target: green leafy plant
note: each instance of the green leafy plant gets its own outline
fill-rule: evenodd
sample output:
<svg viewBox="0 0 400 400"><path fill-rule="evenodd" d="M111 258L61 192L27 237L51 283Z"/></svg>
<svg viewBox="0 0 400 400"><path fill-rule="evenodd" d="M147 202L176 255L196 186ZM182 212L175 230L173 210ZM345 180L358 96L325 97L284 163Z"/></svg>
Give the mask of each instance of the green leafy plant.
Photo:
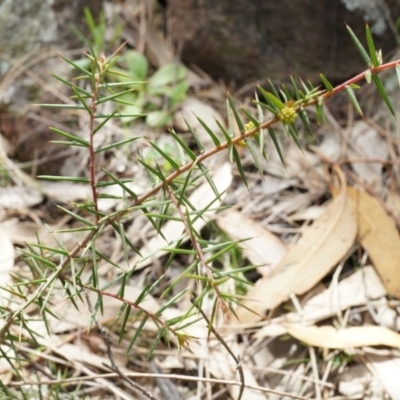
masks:
<svg viewBox="0 0 400 400"><path fill-rule="evenodd" d="M366 28L368 50L363 47L349 27L349 32L367 67L364 72L335 87L321 74L321 80L325 88L292 79L292 89L270 85L270 89L258 88L263 101L256 94L257 116L235 106L233 98L228 95L227 106L231 124L227 130L219 120L220 132L215 132L200 119L214 146L206 149L196 132L188 126L197 148L191 147L171 129L170 134L182 155L178 159L155 141L150 141L151 148L165 164L154 161L155 157L138 153L135 159L138 169L138 179L145 175L149 176L149 187L141 194L137 194L129 187L130 179L122 178L98 163L99 156L135 141L148 140L139 136L134 136L106 145L96 146L95 137L110 120L133 120L155 106L158 98L168 98L166 109L151 111L146 120L153 127L167 122L171 112L186 93L185 68L173 64L167 65L148 77L147 59L135 52L128 51L118 60L119 49L108 57L93 48L88 56L89 68L68 59L63 59L80 75L73 82L58 76L52 75L70 89L73 104L41 104L42 107L75 110L86 114L89 128L85 137L59 129L52 129L61 136L60 145L75 146L86 149L90 157L87 176L40 176L41 179L82 183L90 189L91 198L81 203L59 208L76 222L69 232L76 237L74 248L67 248L60 242L57 248L38 243L28 245L22 252L29 270L13 276L15 284L2 289L10 294L13 299L9 307L1 307L2 326L0 330L1 353L17 375L20 367L18 344L20 340L16 332L24 331L27 345L40 348L42 334L32 329L31 321L33 317L41 319L49 332L48 319L54 315L50 306L57 294L77 308L88 307L92 318L87 324L98 329L104 338L110 363L107 367L122 377L148 397L148 392L123 374L114 360L109 334L98 321L97 314L102 312L104 299L111 298L121 303L114 327L120 341L126 340L127 353L144 334L147 324L152 323L157 327L157 333L148 350L149 359L159 342L174 343L181 347L189 347L191 338L185 331L185 327L202 319L206 320L210 333L223 343L223 339L213 327L218 314L235 314L235 306L240 303L240 297L225 290L227 281L236 280L242 295L245 282L242 274L252 266L238 266L232 269L216 268L216 264L229 254L233 257L238 244L228 240L204 239L196 226L196 222L206 218L207 213L224 208L218 203L223 193L219 191L205 162L219 153L226 151L246 184L246 175L237 147L248 147L256 166L260 165L259 157L265 156L266 135L270 136L283 163L285 159L274 128L275 124L283 124L288 135L300 146L299 123L311 131L306 108L315 107L318 123L324 123L323 101L342 91L346 92L357 110L362 113L355 94L358 82L365 80L374 84L393 115L394 110L378 76L380 72L394 67L400 77L400 60L384 64L377 55L368 27ZM161 236L164 223L179 220L185 227L178 239L159 250L167 254L163 272L153 281L148 281L134 300L127 296L126 289L139 264L129 262L133 254L140 260L142 256L138 246L126 232L128 222L142 214ZM188 288L171 291L182 278L194 282L192 304L186 312L174 317L164 318L164 313L188 293ZM105 252L97 246L99 239L107 230L122 242L123 261L114 263ZM194 208L189 193L202 182L209 184L215 198L201 209ZM118 187L124 194L112 198L121 200L124 205L117 210L108 212L100 210L99 201L110 196L102 191L106 187ZM182 274L172 282L168 280L166 272L175 257L183 257L187 263ZM144 301L160 288L164 302L157 311L150 311ZM111 281L103 282L98 272L102 262L115 268ZM206 298L213 302L212 314L208 317L201 308ZM241 395L245 384L239 360L233 355L241 374ZM263 109L268 110L274 116L263 121ZM135 326L134 333L125 338L129 326ZM186 240L190 241L189 249L180 245ZM105 111L104 106L112 104L113 111ZM236 123L240 133L236 135L233 127ZM118 286L117 292L109 290L110 286ZM95 294L96 300L93 304L89 294ZM116 67L119 62L127 68Z"/></svg>
<svg viewBox="0 0 400 400"><path fill-rule="evenodd" d="M128 84L132 79L141 82L136 89L118 97L118 101L124 105L120 113L134 114L141 115L146 113L146 123L151 127L161 127L167 125L172 120L172 113L185 97L189 86L186 77L187 73L186 69L182 64L176 63L172 63L166 64L149 76L149 68L148 61L144 55L132 50L128 50L119 58L119 64L125 66L125 69L115 68L114 71L118 71L116 78L119 82ZM125 122L129 122L135 118L125 118Z"/></svg>

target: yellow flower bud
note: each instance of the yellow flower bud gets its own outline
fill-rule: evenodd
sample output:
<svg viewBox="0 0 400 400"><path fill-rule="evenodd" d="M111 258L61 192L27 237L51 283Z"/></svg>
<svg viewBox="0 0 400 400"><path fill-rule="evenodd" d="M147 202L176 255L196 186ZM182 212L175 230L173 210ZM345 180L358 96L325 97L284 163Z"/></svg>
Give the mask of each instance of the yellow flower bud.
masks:
<svg viewBox="0 0 400 400"><path fill-rule="evenodd" d="M290 124L294 123L298 115L296 111L293 107L286 106L278 112L277 117L279 120L285 124Z"/></svg>
<svg viewBox="0 0 400 400"><path fill-rule="evenodd" d="M253 122L249 121L251 122L249 122L245 125L245 129L246 131L249 130L253 129L255 127Z"/></svg>

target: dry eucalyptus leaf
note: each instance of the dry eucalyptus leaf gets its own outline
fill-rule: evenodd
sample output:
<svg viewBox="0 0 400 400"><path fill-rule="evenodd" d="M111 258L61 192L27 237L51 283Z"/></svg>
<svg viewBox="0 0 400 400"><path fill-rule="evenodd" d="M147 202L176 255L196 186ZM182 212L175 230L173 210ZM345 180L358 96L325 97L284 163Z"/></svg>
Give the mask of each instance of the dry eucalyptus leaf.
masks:
<svg viewBox="0 0 400 400"><path fill-rule="evenodd" d="M290 294L301 294L305 293L319 282L346 254L353 244L357 230L357 226L353 201L348 198L343 173L338 169L341 183L341 190L328 206L322 216L311 225L305 228L301 238L288 251L279 264L268 277L260 279L255 286L248 291L246 298L242 303L245 307L240 307L237 312L239 321L245 324L254 322L260 319L260 315L268 309L274 308L289 298Z"/></svg>
<svg viewBox="0 0 400 400"><path fill-rule="evenodd" d="M397 218L400 219L400 195L394 190L389 190L386 200L386 204L390 209L391 213Z"/></svg>
<svg viewBox="0 0 400 400"><path fill-rule="evenodd" d="M262 267L257 271L264 276L268 275L271 270L277 265L286 253L286 246L278 237L267 230L258 223L244 215L231 209L225 213L218 215L216 221L219 227L233 240L246 240L239 244L244 254L253 265Z"/></svg>
<svg viewBox="0 0 400 400"><path fill-rule="evenodd" d="M348 189L349 196L354 200L357 215L358 227L358 237L361 244L368 254L381 279L387 290L388 294L400 298L400 275L399 271L400 265L400 236L393 220L388 215L378 200L365 192L356 188L349 188Z"/></svg>
<svg viewBox="0 0 400 400"><path fill-rule="evenodd" d="M358 307L367 304L367 302L385 296L386 291L375 269L370 265L356 271L351 275L342 280L336 285L332 285L327 289L311 298L303 305L301 314L293 312L285 315L284 322L300 322L309 325L331 317L352 307ZM282 318L279 317L255 333L257 338L283 335L288 333L282 323Z"/></svg>
<svg viewBox="0 0 400 400"><path fill-rule="evenodd" d="M308 345L321 348L338 349L343 349L366 346L387 346L396 348L400 346L400 335L397 333L385 327L377 326L370 326L354 327L339 329L329 325L323 326L305 326L299 323L284 323L284 325L290 335Z"/></svg>

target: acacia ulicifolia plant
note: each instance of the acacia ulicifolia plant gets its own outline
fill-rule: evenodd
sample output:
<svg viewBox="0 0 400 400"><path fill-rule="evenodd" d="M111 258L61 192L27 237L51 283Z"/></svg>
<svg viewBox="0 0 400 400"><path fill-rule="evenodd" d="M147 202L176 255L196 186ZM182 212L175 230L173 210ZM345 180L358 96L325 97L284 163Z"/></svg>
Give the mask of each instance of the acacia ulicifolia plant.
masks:
<svg viewBox="0 0 400 400"><path fill-rule="evenodd" d="M384 70L395 68L400 83L400 60L384 63L377 54L368 25L366 31L368 50L363 47L349 27L349 33L367 66L365 71L335 87L321 74L322 87L314 87L311 83L297 82L292 78L292 88L270 86L269 91L259 87L258 92L266 101L260 101L257 94L255 100L258 110L258 116L253 116L245 109L238 109L228 94L228 113L232 115L240 131L240 135L218 123L221 132L215 132L200 119L214 146L206 150L195 131L189 126L190 131L199 147L198 151L192 149L172 129L169 133L185 156L185 162L176 161L154 142L149 143L170 166L173 172L168 175L156 164L137 155L137 160L155 183L139 196L127 186L127 180L121 179L97 163L96 157L101 153L123 146L142 137L132 137L107 145L95 147L94 136L112 119L119 119L129 116L120 114L118 107L127 103L120 98L125 94L136 89L139 82L115 82L113 67L123 46L107 58L104 54L96 55L93 50L88 56L92 66L86 69L74 61L63 59L80 74L72 81L53 75L58 80L69 87L73 94L71 104L54 105L42 103L42 107L78 110L87 114L89 125L87 139L60 129L52 129L64 138L59 144L87 148L89 156L88 177L63 177L41 176L45 180L83 182L90 187L92 195L91 201L77 205L77 211L61 208L81 224L81 228L70 231L82 236L70 251L64 247L50 248L40 244L30 245L24 254L33 276L37 276L38 267L42 273L40 279L21 278L10 290L14 293L18 292L20 302L15 302L13 307L2 310L3 324L0 330L0 343L16 339L8 334L12 324L25 324L25 311L29 305L36 303L46 322L47 306L57 282L61 283L70 300L75 304L75 298L81 298L81 292L91 291L98 294L98 301L93 309L94 314L101 308L103 297L111 297L121 302L121 308L118 314L120 337L125 333L128 322L140 321L127 349L129 351L143 330L148 320L152 320L160 331L149 351L150 356L158 341L163 338L168 341L172 334L180 346L186 346L189 339L183 332L183 328L192 321L205 296L211 296L215 302L209 324L212 324L217 310L221 310L225 314L234 309L231 303L240 303L238 297L226 293L219 288L228 278L243 280L240 274L251 267L245 267L228 271L222 271L212 266L213 261L232 250L233 242L216 243L203 239L193 226L194 220L202 217L211 207L212 203L203 210L194 209L186 194L191 188L199 185L200 179L206 179L218 200L220 196L213 182L212 175L203 162L221 152L228 151L245 183L246 177L236 146L248 146L256 165L259 166L258 154L265 155L265 135L269 134L282 161L284 157L273 126L282 122L289 134L300 147L297 119L310 130L306 109L315 105L317 122L324 122L323 101L345 90L355 107L361 114L361 108L355 95L356 84L363 80L374 83L390 111L394 111L383 85L377 74ZM184 224L183 235L178 239L179 245L185 238L192 242L192 249L184 251L189 257L189 264L182 275L198 281L198 291L192 308L177 318L165 320L161 317L165 309L174 305L185 293L186 289L168 299L157 312L150 312L142 303L165 278L164 274L143 289L135 301L125 298L125 287L137 267L132 265L124 269L111 261L96 248L96 241L107 227L111 227L122 242L126 261L130 252L140 255L140 251L126 234L124 221L136 211L142 211L160 235L162 222L179 218ZM103 196L98 190L107 185L117 185L123 190L125 202L129 200L121 209L108 213L100 211L98 200ZM120 285L117 293L111 293L99 283L98 260L111 263L118 271L112 283ZM106 115L99 111L104 103L114 103L115 111ZM170 247L166 268L176 254L182 254L179 249ZM274 115L267 120L263 120L264 108ZM90 277L84 279L83 271L91 267ZM99 175L106 178L102 181L96 180ZM169 207L175 211L175 215L170 215ZM83 209L87 212L84 216L79 212ZM244 124L241 115L248 119ZM75 84L76 80L87 84ZM255 151L255 145L259 146L259 151ZM30 288L24 292L23 287Z"/></svg>

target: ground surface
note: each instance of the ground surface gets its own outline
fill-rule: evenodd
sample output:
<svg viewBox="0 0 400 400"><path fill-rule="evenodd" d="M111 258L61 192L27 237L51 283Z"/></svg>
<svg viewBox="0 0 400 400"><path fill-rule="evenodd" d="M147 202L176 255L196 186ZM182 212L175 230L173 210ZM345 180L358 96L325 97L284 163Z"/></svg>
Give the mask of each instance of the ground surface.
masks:
<svg viewBox="0 0 400 400"><path fill-rule="evenodd" d="M213 266L222 272L251 265L258 267L244 274L254 286L241 285L229 280L220 285L221 291L240 298L246 308L234 306L236 315L229 311L220 314L213 324L215 331L209 332L203 319L181 330L191 337L188 346L178 349L178 340L172 335L169 347L164 337L155 347L150 358L146 357L156 340L160 325L131 318L120 337L121 319L116 322L122 302L114 296L121 284L112 282L121 269L137 266L125 288L124 299L135 302L146 286L158 282L141 306L153 315L186 287L191 288L160 315L160 324L183 314L191 307L190 295L199 290L190 278L188 268L196 256L183 250L169 265L165 247L192 250L190 242L178 240L184 229L181 221L167 221L159 235L142 211L132 212L124 224L126 236L140 251L139 257L108 228L96 239L96 249L108 258L99 258L96 275L103 292L103 312L97 311L97 324L92 321L93 308L98 298L95 291L83 290L74 307L63 287L64 281L56 281L47 302L46 324L41 317L39 304L24 307L24 317L10 323L4 316L0 368L4 397L27 398L96 398L123 399L150 398L180 400L238 398L243 374L245 387L241 399L400 399L400 348L399 322L400 275L397 271L400 260L400 184L398 124L368 85L360 90L365 119L357 115L346 97L340 97L325 104L326 124L319 126L311 109L309 114L313 136L300 130L301 150L288 138L282 126L276 127L286 166L281 161L271 140L266 138L267 160L261 159L258 169L248 147L239 147L238 152L247 180L247 187L236 166L223 151L205 162L220 194L221 205L231 206L217 212L210 210L195 228L209 244L230 240L241 241L239 248L216 260ZM49 233L80 226L78 221L53 206L59 204L71 211L80 213L75 204L89 198L90 192L86 186L67 182L49 182L38 185L20 164L3 150L1 156L5 172L0 193L1 219L0 232L1 288L2 314L18 309L51 272L40 270L33 257L23 258L26 242L43 244L39 255L61 263L66 254L55 256L49 248L59 247L70 251L84 237L77 232ZM156 161L163 168L169 169L149 145L150 140L166 151L176 152L175 143L167 129L151 128L141 119L129 125L111 122L96 137L99 147L135 134L146 137L124 148L113 150L97 161L122 178L135 177L130 189L141 195L153 184L140 168L136 155L140 151L144 160ZM225 86L198 72L188 70L189 92L172 112L174 130L194 149L195 143L182 116L190 123L206 149L214 148L213 142L193 112L215 131L215 118L228 127ZM133 8L130 23L125 25L123 35L133 38L145 50L154 71L174 59L174 53L150 24L145 10ZM81 150L69 153L59 167L66 175L81 176L87 172L88 154ZM216 198L213 190L206 182L188 190L189 199L196 209L203 209ZM82 254L75 271L82 269L82 281L93 272L93 255ZM110 213L123 206L125 199L100 199L100 212ZM239 92L233 98L253 115L258 113L252 99L243 97ZM210 318L215 298L211 293L202 302L203 312ZM85 137L88 122L83 115L74 115L79 131ZM392 74L381 77L394 100L399 89L392 89ZM38 282L17 286L16 281L32 280L32 274ZM127 355L127 350L136 332L141 333ZM239 369L236 361L222 343L241 359ZM118 365L119 376L104 365ZM54 113L52 124L61 124Z"/></svg>

